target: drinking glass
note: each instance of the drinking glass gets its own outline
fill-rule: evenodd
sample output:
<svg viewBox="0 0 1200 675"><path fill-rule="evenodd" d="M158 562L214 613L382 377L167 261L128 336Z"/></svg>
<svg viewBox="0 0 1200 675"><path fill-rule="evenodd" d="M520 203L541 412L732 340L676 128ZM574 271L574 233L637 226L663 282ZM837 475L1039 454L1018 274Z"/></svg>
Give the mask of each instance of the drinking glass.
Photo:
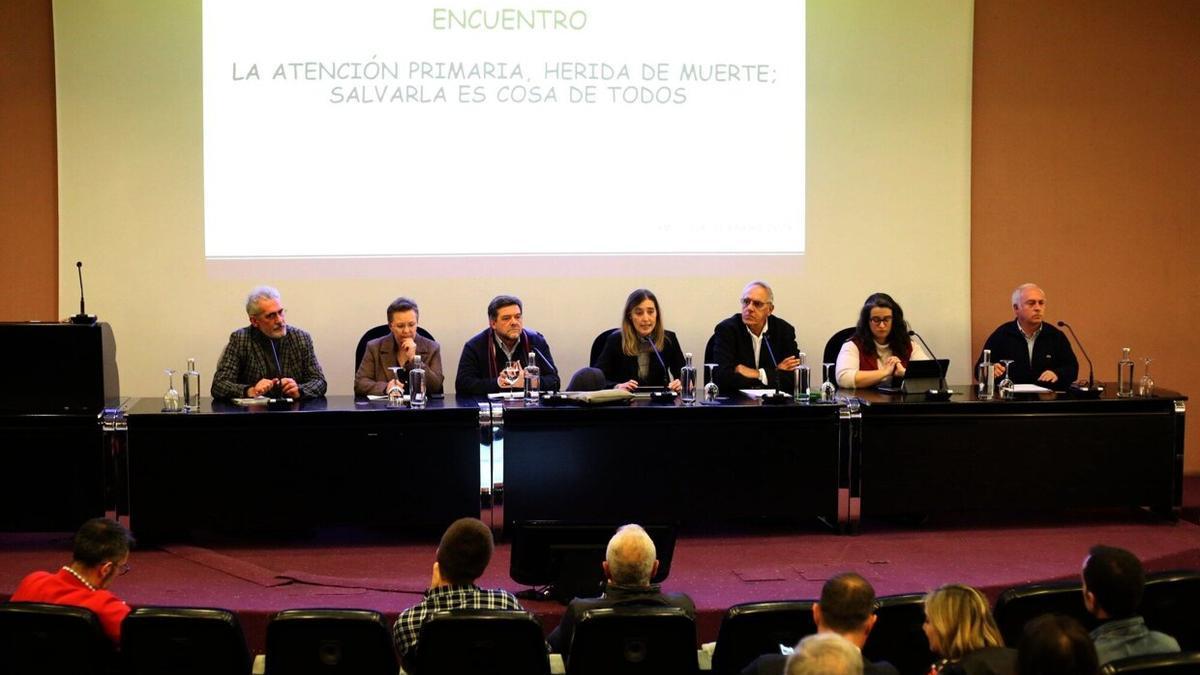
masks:
<svg viewBox="0 0 1200 675"><path fill-rule="evenodd" d="M703 403L716 403L719 395L719 390L717 385L714 380L715 367L719 364L713 363L704 363L705 373L705 382Z"/></svg>
<svg viewBox="0 0 1200 675"><path fill-rule="evenodd" d="M175 388L173 382L173 376L177 371L173 369L164 369L168 377L169 386L163 398L163 409L166 411L177 411L181 410L181 398L179 393Z"/></svg>
<svg viewBox="0 0 1200 675"><path fill-rule="evenodd" d="M1139 396L1146 397L1152 397L1154 394L1155 383L1150 374L1150 365L1152 361L1152 357L1143 357L1145 371L1139 382L1138 391Z"/></svg>
<svg viewBox="0 0 1200 675"><path fill-rule="evenodd" d="M1015 361L1011 359L1001 359L997 361L1004 365L1005 370L1002 381L997 385L1002 398L1009 398L1013 397L1015 384L1010 377L1011 364Z"/></svg>
<svg viewBox="0 0 1200 675"><path fill-rule="evenodd" d="M387 391L389 405L393 406L397 406L401 404L403 399L403 389L399 381L398 374L401 366L387 366L392 373L391 384Z"/></svg>
<svg viewBox="0 0 1200 675"><path fill-rule="evenodd" d="M510 388L514 387L516 383L522 368L521 364L519 360L509 360L504 370L504 382L505 386Z"/></svg>

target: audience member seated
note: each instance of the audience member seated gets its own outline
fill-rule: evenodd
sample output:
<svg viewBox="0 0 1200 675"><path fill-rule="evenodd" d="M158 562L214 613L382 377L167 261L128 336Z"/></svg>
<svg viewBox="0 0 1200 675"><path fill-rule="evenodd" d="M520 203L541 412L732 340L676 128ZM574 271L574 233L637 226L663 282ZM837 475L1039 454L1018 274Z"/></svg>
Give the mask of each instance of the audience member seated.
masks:
<svg viewBox="0 0 1200 675"><path fill-rule="evenodd" d="M894 378L903 378L910 360L926 360L930 358L910 337L902 308L888 294L880 292L868 296L861 310L853 336L842 345L836 364L836 381L840 388L865 388L880 385L892 385Z"/></svg>
<svg viewBox="0 0 1200 675"><path fill-rule="evenodd" d="M1140 560L1129 551L1119 548L1097 545L1091 549L1082 570L1084 601L1087 610L1102 623L1090 633L1101 666L1122 658L1144 655L1179 652L1181 647L1174 638L1163 633L1149 630L1137 612L1143 594L1145 579Z"/></svg>
<svg viewBox="0 0 1200 675"><path fill-rule="evenodd" d="M246 309L250 325L234 330L220 356L213 375L210 393L214 399L267 396L296 398L323 398L327 389L327 382L316 355L310 334L287 323L279 292L271 287L263 286L253 289L247 298Z"/></svg>
<svg viewBox="0 0 1200 675"><path fill-rule="evenodd" d="M407 371L412 365L415 356L420 356L425 374L426 390L429 395L442 394L444 380L439 343L417 333L419 318L419 307L415 301L405 297L398 297L387 308L387 324L391 333L369 341L355 375L354 392L357 396L384 395L394 383L407 390ZM394 381L390 367L401 367Z"/></svg>
<svg viewBox="0 0 1200 675"><path fill-rule="evenodd" d="M11 597L11 602L34 602L77 606L89 609L97 615L104 631L114 643L119 644L121 624L131 608L107 589L117 577L129 572L130 549L133 539L127 529L115 521L104 518L95 518L84 523L74 536L72 561L54 573L38 571L30 574L23 579Z"/></svg>
<svg viewBox="0 0 1200 675"><path fill-rule="evenodd" d="M461 518L450 525L444 533L437 550L430 586L420 603L402 612L393 626L393 638L399 655L407 671L412 669L411 658L415 653L421 628L436 611L462 609L492 609L523 610L511 592L499 589L481 589L474 584L487 568L494 548L494 543L490 529L480 520L472 518Z"/></svg>
<svg viewBox="0 0 1200 675"><path fill-rule="evenodd" d="M1018 675L1097 675L1099 668L1096 650L1088 633L1076 619L1062 615L1044 615L1028 622L1018 648Z"/></svg>
<svg viewBox="0 0 1200 675"><path fill-rule="evenodd" d="M973 587L957 584L948 584L926 595L924 630L932 651L942 659L931 667L930 675L1011 675L1015 672L1016 651L1005 647L985 596Z"/></svg>
<svg viewBox="0 0 1200 675"><path fill-rule="evenodd" d="M788 659L786 666L786 675L860 675L865 672L860 648L849 640L836 633L826 632L807 636L798 643L794 652Z"/></svg>
<svg viewBox="0 0 1200 675"><path fill-rule="evenodd" d="M650 583L659 566L654 542L640 525L630 524L621 527L609 541L605 560L602 565L607 581L604 593L599 598L575 599L568 605L559 625L548 637L551 652L569 654L575 624L586 610L599 608L641 606L670 606L682 608L694 619L695 615L694 603L689 597L681 593L663 594L659 585Z"/></svg>
<svg viewBox="0 0 1200 675"><path fill-rule="evenodd" d="M876 621L874 589L866 579L853 572L835 575L824 584L819 602L812 607L813 617L819 633L835 633L849 640L857 649L861 650ZM788 658L781 654L768 654L759 657L742 671L742 675L782 675ZM862 659L862 672L868 675L898 675L897 668L886 662L872 663Z"/></svg>
<svg viewBox="0 0 1200 675"><path fill-rule="evenodd" d="M656 296L649 289L637 289L629 295L625 304L620 330L609 334L598 360L598 367L604 373L608 387L634 391L640 386L666 387L676 392L681 389L679 376L685 362L676 333L664 328L662 316Z"/></svg>

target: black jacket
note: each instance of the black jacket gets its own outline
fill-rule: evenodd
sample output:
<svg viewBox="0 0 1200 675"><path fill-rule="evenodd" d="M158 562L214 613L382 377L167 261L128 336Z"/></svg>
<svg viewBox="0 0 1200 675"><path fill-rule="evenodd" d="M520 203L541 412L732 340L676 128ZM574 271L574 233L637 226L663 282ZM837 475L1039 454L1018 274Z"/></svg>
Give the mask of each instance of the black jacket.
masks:
<svg viewBox="0 0 1200 675"><path fill-rule="evenodd" d="M1034 343L1033 358L1031 363L1026 340L1015 319L998 327L988 338L983 348L990 349L992 362L996 363L1003 359L1012 359L1010 377L1016 384L1042 384L1054 389L1064 390L1077 379L1079 366L1067 336L1051 324L1043 322L1041 331ZM1054 383L1039 383L1038 378L1045 370L1051 370L1057 375L1058 381ZM982 351L976 363L976 369L982 360Z"/></svg>
<svg viewBox="0 0 1200 675"><path fill-rule="evenodd" d="M455 383L455 390L457 395L483 395L502 391L496 381L506 361L504 352L495 344L493 331L489 328L474 336L465 343L459 363ZM526 329L517 346L516 356L524 368L526 364L528 351L535 350L539 353L537 363L540 369L540 391L557 391L560 387L560 378L547 342L540 333Z"/></svg>
<svg viewBox="0 0 1200 675"><path fill-rule="evenodd" d="M596 598L576 598L572 600L565 611L558 627L548 636L547 640L552 652L568 656L573 636L574 625L587 610L602 608L640 606L676 607L683 609L694 619L695 609L693 601L685 594L680 593L662 594L659 585L654 584L648 587L630 587L609 583L603 596Z"/></svg>
<svg viewBox="0 0 1200 675"><path fill-rule="evenodd" d="M604 374L609 387L637 378L638 356L628 356L623 352L621 331L617 329L608 335L596 365ZM666 386L671 380L680 378L680 371L684 364L684 358L677 337L674 332L667 330L665 334L664 345L660 351L662 359L670 373L669 378L652 349L649 353L649 372L646 380L639 380L639 385L652 386Z"/></svg>
<svg viewBox="0 0 1200 675"><path fill-rule="evenodd" d="M723 396L741 389L775 388L779 373L772 360L781 361L790 356L796 356L799 352L795 337L795 329L791 324L773 315L769 316L765 331L767 336L761 348L758 363L754 362L753 346L748 331L739 313L717 324L714 329L714 361L718 364L714 378ZM759 379L742 376L736 372L737 364L766 371L768 383L764 385Z"/></svg>

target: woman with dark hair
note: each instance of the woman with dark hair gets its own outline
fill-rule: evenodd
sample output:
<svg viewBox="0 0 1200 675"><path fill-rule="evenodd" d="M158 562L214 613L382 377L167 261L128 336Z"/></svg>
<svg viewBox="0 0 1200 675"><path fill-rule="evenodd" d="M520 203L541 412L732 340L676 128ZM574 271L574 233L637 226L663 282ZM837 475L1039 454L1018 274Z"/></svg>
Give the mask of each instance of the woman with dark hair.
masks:
<svg viewBox="0 0 1200 675"><path fill-rule="evenodd" d="M604 374L608 386L633 392L640 386L664 386L676 392L681 389L679 375L685 361L676 334L664 328L662 316L656 296L649 289L638 289L629 294L624 308L621 327L609 334L596 364Z"/></svg>
<svg viewBox="0 0 1200 675"><path fill-rule="evenodd" d="M865 388L883 384L891 384L893 377L904 377L909 360L928 360L929 356L909 336L902 308L892 297L885 293L877 292L867 298L861 310L854 335L843 344L836 363L836 378L838 386L844 388Z"/></svg>

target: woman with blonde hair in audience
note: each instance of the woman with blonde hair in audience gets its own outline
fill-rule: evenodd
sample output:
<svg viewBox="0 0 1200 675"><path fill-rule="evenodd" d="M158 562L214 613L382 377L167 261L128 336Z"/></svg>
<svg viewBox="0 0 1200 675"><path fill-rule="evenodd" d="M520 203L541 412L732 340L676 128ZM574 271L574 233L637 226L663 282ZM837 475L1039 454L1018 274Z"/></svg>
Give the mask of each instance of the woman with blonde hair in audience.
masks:
<svg viewBox="0 0 1200 675"><path fill-rule="evenodd" d="M929 593L924 600L925 614L924 629L930 648L941 659L931 667L930 675L1011 675L1015 672L1016 650L1005 647L985 596L973 587L959 584L947 584Z"/></svg>

